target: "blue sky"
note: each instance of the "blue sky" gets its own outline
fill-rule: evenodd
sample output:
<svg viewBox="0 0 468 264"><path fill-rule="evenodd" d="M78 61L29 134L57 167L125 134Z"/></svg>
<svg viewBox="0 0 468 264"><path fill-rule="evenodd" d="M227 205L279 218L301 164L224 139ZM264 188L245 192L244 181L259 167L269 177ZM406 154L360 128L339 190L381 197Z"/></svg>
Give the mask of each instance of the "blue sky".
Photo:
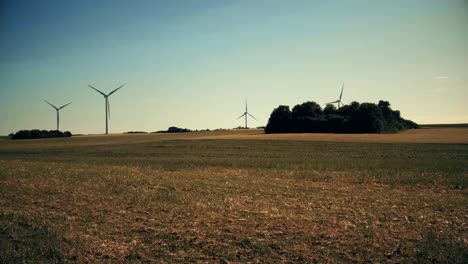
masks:
<svg viewBox="0 0 468 264"><path fill-rule="evenodd" d="M342 101L376 102L381 99L387 100L406 117L420 123L443 123L468 122L468 32L468 1L277 1L273 0L235 1L208 0L138 1L18 1L0 2L0 126L0 135L23 129L55 129L55 112L42 99L59 105L74 102L61 112L61 129L79 133L103 133L105 125L104 98L89 88L88 84L107 92L125 83L123 88L110 97L111 109L110 131L114 133L136 130L154 131L176 126L194 129L232 128L243 125L243 120L235 120L243 111L245 98L249 101L249 111L259 120L250 122L251 127L265 125L272 110L280 104L292 106L312 99L322 105L337 98L342 82L346 85Z"/></svg>

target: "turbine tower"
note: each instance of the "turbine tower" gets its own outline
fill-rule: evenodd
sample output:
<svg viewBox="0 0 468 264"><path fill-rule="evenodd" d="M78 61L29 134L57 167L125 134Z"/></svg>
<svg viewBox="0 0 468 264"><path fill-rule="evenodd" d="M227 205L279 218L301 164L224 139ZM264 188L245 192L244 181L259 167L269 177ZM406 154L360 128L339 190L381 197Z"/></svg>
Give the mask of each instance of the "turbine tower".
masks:
<svg viewBox="0 0 468 264"><path fill-rule="evenodd" d="M49 102L45 100L43 101L45 102L55 109L56 111L57 127L57 129L55 130L59 131L59 110L60 110L65 107L71 104L71 102L67 104L60 107L57 107L52 104Z"/></svg>
<svg viewBox="0 0 468 264"><path fill-rule="evenodd" d="M241 119L239 118L245 117L245 127L247 130L248 126L248 116L252 117L253 119L257 120L254 116L249 113L248 112L247 99L246 102L245 110L244 114L237 118L236 120Z"/></svg>
<svg viewBox="0 0 468 264"><path fill-rule="evenodd" d="M343 92L344 87L344 83L343 83L341 92L338 100L332 102L326 103L328 104L332 104L337 103L338 107L339 109L341 104L341 106L344 105L341 100Z"/></svg>
<svg viewBox="0 0 468 264"><path fill-rule="evenodd" d="M110 119L110 109L109 96L111 95L124 86L125 85L122 85L109 93L110 94L106 94L102 92L94 87L90 85L88 85L88 86L104 96L105 100L105 111L106 129L106 133L104 134L108 134L108 119Z"/></svg>

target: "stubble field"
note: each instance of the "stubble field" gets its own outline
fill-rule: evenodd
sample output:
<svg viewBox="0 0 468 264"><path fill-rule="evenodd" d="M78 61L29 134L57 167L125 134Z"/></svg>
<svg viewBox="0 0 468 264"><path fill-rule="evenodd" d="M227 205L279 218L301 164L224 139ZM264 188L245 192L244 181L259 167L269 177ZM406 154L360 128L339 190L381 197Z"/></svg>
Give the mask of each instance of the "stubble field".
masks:
<svg viewBox="0 0 468 264"><path fill-rule="evenodd" d="M80 136L69 139L30 140L20 141L0 140L0 263L27 262L281 262L435 262L466 263L468 258L468 191L468 128L432 128L405 132L397 135L264 135L255 130L175 134Z"/></svg>

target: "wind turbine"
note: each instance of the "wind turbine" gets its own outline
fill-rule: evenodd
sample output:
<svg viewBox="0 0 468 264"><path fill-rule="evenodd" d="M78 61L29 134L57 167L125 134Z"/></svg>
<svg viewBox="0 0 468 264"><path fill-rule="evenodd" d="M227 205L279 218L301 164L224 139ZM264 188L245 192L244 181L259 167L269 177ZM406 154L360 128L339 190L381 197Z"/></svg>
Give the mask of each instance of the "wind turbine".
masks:
<svg viewBox="0 0 468 264"><path fill-rule="evenodd" d="M71 104L71 102L67 104L60 107L57 107L52 104L49 102L45 100L44 101L56 110L57 127L57 131L59 131L59 110L60 110L65 107Z"/></svg>
<svg viewBox="0 0 468 264"><path fill-rule="evenodd" d="M110 94L106 94L102 92L94 87L90 85L88 85L88 86L104 96L105 100L105 108L106 126L106 133L104 134L108 134L108 119L110 119L110 107L109 98L107 98L125 85L122 85L109 93Z"/></svg>
<svg viewBox="0 0 468 264"><path fill-rule="evenodd" d="M244 114L237 118L236 120L241 119L239 118L245 117L245 126L246 130L248 128L248 124L247 122L248 116L252 117L253 119L257 120L254 116L249 113L248 112L247 99L246 101L246 105Z"/></svg>
<svg viewBox="0 0 468 264"><path fill-rule="evenodd" d="M338 100L332 102L326 103L329 104L337 103L338 104L338 108L340 108L340 104L343 105L344 105L341 100L343 92L344 87L344 83L343 83L341 92Z"/></svg>

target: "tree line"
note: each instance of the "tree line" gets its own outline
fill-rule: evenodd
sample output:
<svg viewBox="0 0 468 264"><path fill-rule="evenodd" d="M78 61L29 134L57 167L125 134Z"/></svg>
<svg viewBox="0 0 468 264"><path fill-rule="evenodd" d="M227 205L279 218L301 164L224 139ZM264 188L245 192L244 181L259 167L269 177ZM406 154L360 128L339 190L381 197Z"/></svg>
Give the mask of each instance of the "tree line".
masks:
<svg viewBox="0 0 468 264"><path fill-rule="evenodd" d="M419 127L415 122L402 118L399 110L392 110L388 101L381 100L378 104L353 102L349 105L345 105L337 109L334 105L328 103L323 110L316 102L310 101L294 106L291 112L289 106L281 105L274 109L270 116L268 123L265 129L265 133L308 133L312 132L329 133L394 133L400 131Z"/></svg>
<svg viewBox="0 0 468 264"><path fill-rule="evenodd" d="M15 133L11 133L9 136L13 139L32 139L45 138L66 137L71 137L72 133L68 131L62 132L63 131L53 130L49 130L51 131L44 130L35 129L31 130L21 130Z"/></svg>

